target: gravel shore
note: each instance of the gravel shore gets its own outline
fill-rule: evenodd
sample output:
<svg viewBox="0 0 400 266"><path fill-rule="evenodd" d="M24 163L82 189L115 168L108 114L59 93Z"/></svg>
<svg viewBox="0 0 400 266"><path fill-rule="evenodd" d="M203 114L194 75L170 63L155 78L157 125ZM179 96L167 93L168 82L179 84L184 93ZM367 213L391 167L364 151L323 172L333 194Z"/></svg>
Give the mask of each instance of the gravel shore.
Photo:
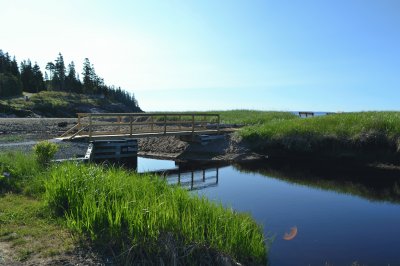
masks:
<svg viewBox="0 0 400 266"><path fill-rule="evenodd" d="M44 140L49 140L54 141L53 139L60 136L62 134L67 130L76 124L77 119L73 118L0 118L0 152L19 150L23 152L28 152L32 151L32 147L39 141ZM54 159L64 159L84 156L87 148L88 144L83 142L55 142L60 147Z"/></svg>

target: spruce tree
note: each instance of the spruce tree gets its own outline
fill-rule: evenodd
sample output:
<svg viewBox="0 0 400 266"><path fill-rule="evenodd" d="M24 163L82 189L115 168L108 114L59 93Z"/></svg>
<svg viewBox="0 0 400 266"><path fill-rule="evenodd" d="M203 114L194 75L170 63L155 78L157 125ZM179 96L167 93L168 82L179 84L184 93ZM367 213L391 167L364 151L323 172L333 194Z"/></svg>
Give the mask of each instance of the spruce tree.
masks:
<svg viewBox="0 0 400 266"><path fill-rule="evenodd" d="M33 84L35 92L37 92L45 90L45 85L42 72L41 72L40 68L37 63L36 61L35 64L32 69L33 75Z"/></svg>

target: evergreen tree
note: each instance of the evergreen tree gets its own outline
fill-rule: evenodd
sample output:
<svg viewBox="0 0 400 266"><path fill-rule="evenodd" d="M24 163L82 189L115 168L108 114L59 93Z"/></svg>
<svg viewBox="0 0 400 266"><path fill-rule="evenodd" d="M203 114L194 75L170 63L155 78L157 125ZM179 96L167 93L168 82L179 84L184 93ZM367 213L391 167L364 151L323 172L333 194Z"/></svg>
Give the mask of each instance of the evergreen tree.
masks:
<svg viewBox="0 0 400 266"><path fill-rule="evenodd" d="M89 94L94 94L96 91L97 76L95 73L94 67L93 66L90 62L88 58L85 58L84 60L82 76L83 74L83 92Z"/></svg>
<svg viewBox="0 0 400 266"><path fill-rule="evenodd" d="M55 65L53 81L54 81L57 89L63 91L65 90L65 84L66 70L63 57L61 53L59 53L59 55L55 62L56 62Z"/></svg>
<svg viewBox="0 0 400 266"><path fill-rule="evenodd" d="M54 63L50 62L48 62L45 69L49 71L49 80L52 80L53 75L55 68L55 67Z"/></svg>
<svg viewBox="0 0 400 266"><path fill-rule="evenodd" d="M68 73L66 77L66 88L69 92L82 93L82 85L80 81L75 69L75 65L73 61L68 65Z"/></svg>
<svg viewBox="0 0 400 266"><path fill-rule="evenodd" d="M22 94L22 85L18 68L15 57L11 60L9 54L4 52L0 49L0 97L18 96Z"/></svg>
<svg viewBox="0 0 400 266"><path fill-rule="evenodd" d="M42 72L41 72L40 68L36 62L32 69L33 75L33 81L32 81L35 92L37 92L45 90L45 85Z"/></svg>
<svg viewBox="0 0 400 266"><path fill-rule="evenodd" d="M25 60L21 62L21 78L23 89L23 91L30 92L35 92L34 76L33 71L32 65L30 60L28 59L26 62Z"/></svg>
<svg viewBox="0 0 400 266"><path fill-rule="evenodd" d="M17 61L16 60L15 56L14 55L12 62L11 60L10 69L10 73L15 76L18 77L20 76L20 74Z"/></svg>
<svg viewBox="0 0 400 266"><path fill-rule="evenodd" d="M17 77L7 73L0 73L0 97L2 97L17 96L22 95L22 85L21 80Z"/></svg>
<svg viewBox="0 0 400 266"><path fill-rule="evenodd" d="M55 66L53 62L48 62L46 65L45 69L49 72L48 78L46 80L46 84L47 90L53 90L53 74L55 70ZM46 73L47 75L47 72Z"/></svg>

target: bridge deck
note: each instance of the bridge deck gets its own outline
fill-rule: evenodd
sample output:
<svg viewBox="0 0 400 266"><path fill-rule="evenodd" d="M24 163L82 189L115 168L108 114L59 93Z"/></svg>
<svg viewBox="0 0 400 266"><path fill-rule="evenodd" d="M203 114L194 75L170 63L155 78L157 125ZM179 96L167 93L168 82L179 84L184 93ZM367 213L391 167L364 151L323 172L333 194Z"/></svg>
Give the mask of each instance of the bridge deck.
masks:
<svg viewBox="0 0 400 266"><path fill-rule="evenodd" d="M197 130L193 132L191 131L177 131L157 132L150 132L132 133L110 134L92 135L90 138L88 134L77 135L72 138L75 139L87 139L89 138L93 140L111 139L122 138L141 138L150 137L173 136L178 136L191 135L196 134L194 135L211 134L216 134L232 132L235 130L233 129L223 129L219 130ZM71 139L70 136L66 136L62 137L58 137L59 140L64 140Z"/></svg>
<svg viewBox="0 0 400 266"><path fill-rule="evenodd" d="M75 139L79 138L100 139L125 138L136 138L149 137L170 136L196 135L207 134L217 134L221 133L220 124L220 117L218 114L202 113L92 113L78 113L78 123L63 134L59 139ZM223 131L231 131L233 130L225 129Z"/></svg>

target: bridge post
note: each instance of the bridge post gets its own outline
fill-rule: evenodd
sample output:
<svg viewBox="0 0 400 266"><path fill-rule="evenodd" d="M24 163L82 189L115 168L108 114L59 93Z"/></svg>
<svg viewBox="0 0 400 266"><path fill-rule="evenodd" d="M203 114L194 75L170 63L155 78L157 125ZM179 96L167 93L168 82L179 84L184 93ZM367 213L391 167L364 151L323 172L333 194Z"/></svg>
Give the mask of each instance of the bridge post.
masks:
<svg viewBox="0 0 400 266"><path fill-rule="evenodd" d="M133 130L133 124L132 126L133 119L132 115L128 116L130 117L130 136L132 136Z"/></svg>
<svg viewBox="0 0 400 266"><path fill-rule="evenodd" d="M195 125L194 114L192 114L192 134L194 134Z"/></svg>
<svg viewBox="0 0 400 266"><path fill-rule="evenodd" d="M218 113L217 118L217 131L219 135L220 132L220 116Z"/></svg>
<svg viewBox="0 0 400 266"><path fill-rule="evenodd" d="M166 133L167 129L166 131L167 125L167 115L164 115L164 134L166 134Z"/></svg>
<svg viewBox="0 0 400 266"><path fill-rule="evenodd" d="M92 114L89 114L89 140L91 140L92 136Z"/></svg>
<svg viewBox="0 0 400 266"><path fill-rule="evenodd" d="M78 133L80 131L81 127L81 115L82 114L78 113L78 120L77 127Z"/></svg>

